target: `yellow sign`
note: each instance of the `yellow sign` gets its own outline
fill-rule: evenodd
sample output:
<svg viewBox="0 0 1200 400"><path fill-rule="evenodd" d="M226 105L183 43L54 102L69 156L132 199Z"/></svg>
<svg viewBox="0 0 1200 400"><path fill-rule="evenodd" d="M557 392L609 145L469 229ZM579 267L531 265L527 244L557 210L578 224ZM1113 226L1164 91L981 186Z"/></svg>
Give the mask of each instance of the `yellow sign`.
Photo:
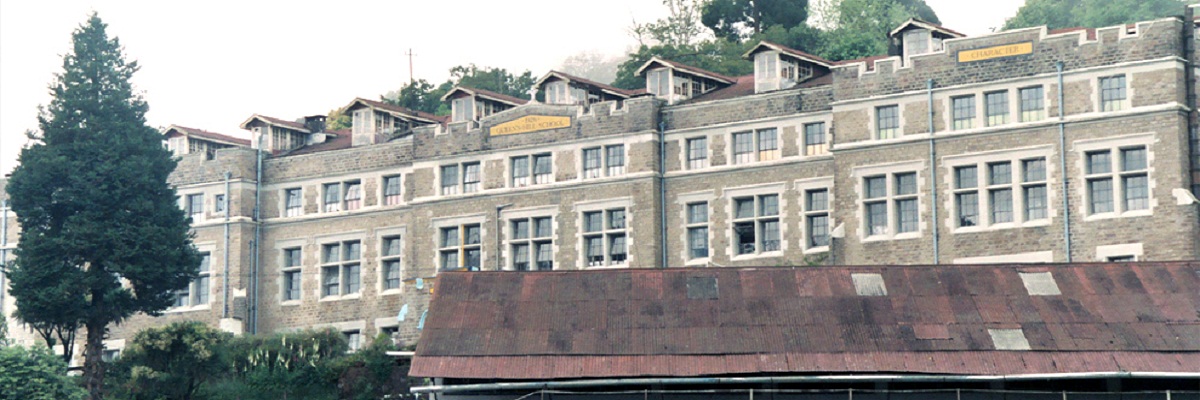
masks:
<svg viewBox="0 0 1200 400"><path fill-rule="evenodd" d="M958 62L962 63L1014 56L1020 55L1031 54L1033 50L1033 45L1031 41L1013 44L996 46L970 50L965 50L957 52Z"/></svg>
<svg viewBox="0 0 1200 400"><path fill-rule="evenodd" d="M571 123L570 117L560 116L539 116L533 115L496 125L490 128L490 136L517 134L552 129L570 127Z"/></svg>

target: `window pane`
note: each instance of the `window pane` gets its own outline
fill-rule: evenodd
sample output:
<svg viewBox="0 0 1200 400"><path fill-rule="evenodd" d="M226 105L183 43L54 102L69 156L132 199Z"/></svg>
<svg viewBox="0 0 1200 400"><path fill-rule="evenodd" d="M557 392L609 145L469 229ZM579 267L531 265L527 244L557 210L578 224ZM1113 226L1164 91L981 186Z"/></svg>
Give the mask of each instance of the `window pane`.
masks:
<svg viewBox="0 0 1200 400"><path fill-rule="evenodd" d="M473 249L468 249L464 251L464 260L463 267L470 271L479 271L481 263L481 250L477 248Z"/></svg>
<svg viewBox="0 0 1200 400"><path fill-rule="evenodd" d="M991 212L991 223L1004 223L1013 221L1012 198L1012 193L1011 189L1003 189L1001 190L994 190L990 192Z"/></svg>
<svg viewBox="0 0 1200 400"><path fill-rule="evenodd" d="M1147 167L1147 156L1145 147L1138 147L1140 148L1121 149L1122 165L1122 171L1132 171L1146 169Z"/></svg>
<svg viewBox="0 0 1200 400"><path fill-rule="evenodd" d="M959 227L968 227L978 225L978 194L975 192L970 192L966 193L960 193L956 195L958 210Z"/></svg>
<svg viewBox="0 0 1200 400"><path fill-rule="evenodd" d="M1146 175L1135 175L1123 177L1125 204L1125 211L1136 210L1143 210L1149 208L1148 193L1148 180Z"/></svg>
<svg viewBox="0 0 1200 400"><path fill-rule="evenodd" d="M975 109L975 100L974 96L965 96L952 99L953 115L953 129L968 129L974 127Z"/></svg>
<svg viewBox="0 0 1200 400"><path fill-rule="evenodd" d="M625 210L608 210L609 216L609 229L623 229L626 227L625 220Z"/></svg>
<svg viewBox="0 0 1200 400"><path fill-rule="evenodd" d="M539 218L534 218L534 237L548 237L552 235L552 219L549 217L541 217Z"/></svg>
<svg viewBox="0 0 1200 400"><path fill-rule="evenodd" d="M886 235L888 231L887 204L883 202L878 202L876 203L870 203L866 205L867 210L867 222L868 236L873 235Z"/></svg>
<svg viewBox="0 0 1200 400"><path fill-rule="evenodd" d="M529 220L525 219L521 219L512 221L512 239L525 239L529 238Z"/></svg>
<svg viewBox="0 0 1200 400"><path fill-rule="evenodd" d="M700 227L698 228L688 228L689 248L689 254L690 258L705 258L709 256L708 245L708 227Z"/></svg>
<svg viewBox="0 0 1200 400"><path fill-rule="evenodd" d="M393 176L389 177L384 177L384 192L385 196L396 196L401 194L401 181L399 176Z"/></svg>
<svg viewBox="0 0 1200 400"><path fill-rule="evenodd" d="M396 289L400 287L401 280L400 267L400 262L396 260L384 261L384 289Z"/></svg>
<svg viewBox="0 0 1200 400"><path fill-rule="evenodd" d="M828 225L828 216L824 215L819 215L808 218L809 247L818 247L827 246L829 238Z"/></svg>
<svg viewBox="0 0 1200 400"><path fill-rule="evenodd" d="M597 232L602 230L602 213L597 211L598 212L584 212L584 226L586 232Z"/></svg>
<svg viewBox="0 0 1200 400"><path fill-rule="evenodd" d="M1046 180L1045 158L1039 158L1023 161L1024 169L1024 182L1034 182Z"/></svg>
<svg viewBox="0 0 1200 400"><path fill-rule="evenodd" d="M1046 187L1039 185L1025 188L1025 206L1026 210L1025 215L1025 220L1035 220L1047 218L1047 200Z"/></svg>
<svg viewBox="0 0 1200 400"><path fill-rule="evenodd" d="M339 267L326 267L322 269L322 279L323 285L322 296L331 296L340 294L339 286L340 282L339 271Z"/></svg>
<svg viewBox="0 0 1200 400"><path fill-rule="evenodd" d="M899 220L898 233L913 232L917 231L918 216L917 201L914 199L909 199L907 200L901 200L897 202L897 208L899 212L900 219Z"/></svg>
<svg viewBox="0 0 1200 400"><path fill-rule="evenodd" d="M345 280L345 287L344 294L356 293L360 291L361 283L360 266L356 264L344 267L343 269Z"/></svg>
<svg viewBox="0 0 1200 400"><path fill-rule="evenodd" d="M553 251L552 244L548 243L538 243L536 246L537 252L536 254L537 270L553 270Z"/></svg>
<svg viewBox="0 0 1200 400"><path fill-rule="evenodd" d="M779 213L778 195L766 195L764 196L760 196L761 205L760 214L759 216L771 216L778 215Z"/></svg>
<svg viewBox="0 0 1200 400"><path fill-rule="evenodd" d="M1107 173L1111 172L1111 153L1106 150L1104 151L1087 153L1087 173L1092 174Z"/></svg>
<svg viewBox="0 0 1200 400"><path fill-rule="evenodd" d="M586 239L586 253L589 258L589 262L596 261L598 256L598 261L603 261L603 238L599 235L594 237L590 237Z"/></svg>
<svg viewBox="0 0 1200 400"><path fill-rule="evenodd" d="M1112 183L1112 179L1095 179L1088 181L1088 188L1091 200L1090 207L1092 213L1096 213L1113 212Z"/></svg>
<svg viewBox="0 0 1200 400"><path fill-rule="evenodd" d="M389 237L384 239L383 254L385 256L395 256L400 255L401 246L400 237Z"/></svg>
<svg viewBox="0 0 1200 400"><path fill-rule="evenodd" d="M734 224L734 232L736 243L736 254L751 254L755 253L755 247L757 242L755 238L755 224L752 222L742 222Z"/></svg>
<svg viewBox="0 0 1200 400"><path fill-rule="evenodd" d="M459 254L457 250L451 251L443 251L441 254L441 269L454 269L460 267L459 263L458 254Z"/></svg>
<svg viewBox="0 0 1200 400"><path fill-rule="evenodd" d="M688 205L688 223L691 224L704 223L708 222L708 207L707 203L693 203Z"/></svg>
<svg viewBox="0 0 1200 400"><path fill-rule="evenodd" d="M770 221L765 221L761 223L762 245L762 251L776 251L780 250L780 237L779 222L775 220Z"/></svg>
<svg viewBox="0 0 1200 400"><path fill-rule="evenodd" d="M805 124L805 145L825 144L825 134L824 123Z"/></svg>
<svg viewBox="0 0 1200 400"><path fill-rule="evenodd" d="M812 190L807 192L808 196L807 211L820 211L828 209L828 190L824 189Z"/></svg>
<svg viewBox="0 0 1200 400"><path fill-rule="evenodd" d="M301 252L299 248L295 248L291 249L285 249L284 252L285 267L293 267L301 265Z"/></svg>
<svg viewBox="0 0 1200 400"><path fill-rule="evenodd" d="M739 219L744 218L754 218L754 198L742 198L740 199L735 199L735 218Z"/></svg>
<svg viewBox="0 0 1200 400"><path fill-rule="evenodd" d="M457 174L458 168L456 165L450 165L448 166L443 166L441 170L442 173L441 186L445 187L450 186L458 186L458 178Z"/></svg>
<svg viewBox="0 0 1200 400"><path fill-rule="evenodd" d="M525 157L518 157L512 159L512 175L514 179L529 176L529 158Z"/></svg>
<svg viewBox="0 0 1200 400"><path fill-rule="evenodd" d="M753 161L753 138L751 132L745 132L741 133L736 133L733 135L734 141L734 163L744 163Z"/></svg>
<svg viewBox="0 0 1200 400"><path fill-rule="evenodd" d="M876 119L877 139L888 139L895 138L899 127L898 118L898 106L884 106L876 109Z"/></svg>
<svg viewBox="0 0 1200 400"><path fill-rule="evenodd" d="M327 263L336 262L340 260L340 244L328 244L323 246L323 258L322 256L323 263Z"/></svg>
<svg viewBox="0 0 1200 400"><path fill-rule="evenodd" d="M481 243L481 230L479 225L468 225L464 227L466 232L465 237L465 245L476 245Z"/></svg>
<svg viewBox="0 0 1200 400"><path fill-rule="evenodd" d="M463 180L464 184L478 183L480 178L480 164L476 163L471 164L464 164L464 175Z"/></svg>
<svg viewBox="0 0 1200 400"><path fill-rule="evenodd" d="M758 147L760 151L778 150L777 135L777 131L774 129L766 129L757 131L759 140Z"/></svg>
<svg viewBox="0 0 1200 400"><path fill-rule="evenodd" d="M513 246L513 269L520 271L524 271L529 270L529 253L530 249L528 244L522 244Z"/></svg>
<svg viewBox="0 0 1200 400"><path fill-rule="evenodd" d="M995 92L985 94L986 112L988 122L988 126L993 126L1007 123L1008 107L1007 91Z"/></svg>
<svg viewBox="0 0 1200 400"><path fill-rule="evenodd" d="M886 196L886 177L882 176L877 177L870 177L865 179L866 194L866 198L870 199L873 198L877 198Z"/></svg>
<svg viewBox="0 0 1200 400"><path fill-rule="evenodd" d="M896 185L897 195L909 195L916 194L916 174L913 173L896 174L897 187Z"/></svg>
<svg viewBox="0 0 1200 400"><path fill-rule="evenodd" d="M348 242L344 244L345 250L345 257L343 260L347 261L356 260L360 259L361 251L361 246L359 242L355 241L356 242Z"/></svg>
<svg viewBox="0 0 1200 400"><path fill-rule="evenodd" d="M624 146L618 145L616 146L609 146L606 148L607 154L607 164L609 167L620 166L624 166Z"/></svg>
<svg viewBox="0 0 1200 400"><path fill-rule="evenodd" d="M210 264L211 260L210 253L201 253L201 261L198 267L198 271L201 273L210 272Z"/></svg>
<svg viewBox="0 0 1200 400"><path fill-rule="evenodd" d="M195 286L195 300L193 305L206 304L209 302L210 283L210 278L207 276L202 276L197 278Z"/></svg>
<svg viewBox="0 0 1200 400"><path fill-rule="evenodd" d="M611 235L610 242L609 258L612 263L619 263L624 262L627 258L626 236L623 234Z"/></svg>
<svg viewBox="0 0 1200 400"><path fill-rule="evenodd" d="M584 164L585 169L596 169L600 167L600 148L593 148L591 149L584 149Z"/></svg>
<svg viewBox="0 0 1200 400"><path fill-rule="evenodd" d="M459 242L459 233L457 227L452 227L448 228L442 228L442 236L441 247L447 247L458 246Z"/></svg>
<svg viewBox="0 0 1200 400"><path fill-rule="evenodd" d="M702 138L695 138L687 140L688 148L688 152L687 156L689 161L701 160L707 158L707 149L706 138L700 137Z"/></svg>
<svg viewBox="0 0 1200 400"><path fill-rule="evenodd" d="M534 155L534 174L539 175L549 174L552 173L552 155Z"/></svg>
<svg viewBox="0 0 1200 400"><path fill-rule="evenodd" d="M956 178L956 188L959 189L975 188L977 185L977 167L973 166L966 167L959 167L955 168Z"/></svg>
<svg viewBox="0 0 1200 400"><path fill-rule="evenodd" d="M289 271L284 273L285 285L284 300L295 300L300 298L300 290L301 276L299 271Z"/></svg>
<svg viewBox="0 0 1200 400"><path fill-rule="evenodd" d="M1012 180L1011 173L1011 163L1007 162L1003 162L1001 163L997 163L989 164L989 181L990 185L999 185L1010 184Z"/></svg>

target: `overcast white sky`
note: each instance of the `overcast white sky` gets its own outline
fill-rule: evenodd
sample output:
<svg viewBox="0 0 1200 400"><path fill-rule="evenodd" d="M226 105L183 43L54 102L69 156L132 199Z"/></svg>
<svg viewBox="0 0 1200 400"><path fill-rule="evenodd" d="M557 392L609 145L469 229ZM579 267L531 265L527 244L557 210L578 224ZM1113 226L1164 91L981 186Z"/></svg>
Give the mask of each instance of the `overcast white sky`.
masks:
<svg viewBox="0 0 1200 400"><path fill-rule="evenodd" d="M358 97L374 98L407 82L409 71L406 50L414 50L415 76L438 84L448 78L448 68L469 63L504 68L517 73L529 69L536 77L557 66L567 57L587 50L618 55L635 43L626 32L632 21L649 22L667 14L660 0L579 0L304 1L212 0L196 1L65 0L61 1L0 1L0 172L7 173L13 168L27 129L36 129L37 105L49 103L48 85L61 69L61 55L70 50L70 34L94 10L109 25L108 34L120 38L128 57L142 65L133 82L149 101L148 123L155 128L174 124L245 137L237 125L254 113L289 119L328 112ZM965 1L961 0L927 0L944 25L971 35L987 33L1015 13L1024 0Z"/></svg>

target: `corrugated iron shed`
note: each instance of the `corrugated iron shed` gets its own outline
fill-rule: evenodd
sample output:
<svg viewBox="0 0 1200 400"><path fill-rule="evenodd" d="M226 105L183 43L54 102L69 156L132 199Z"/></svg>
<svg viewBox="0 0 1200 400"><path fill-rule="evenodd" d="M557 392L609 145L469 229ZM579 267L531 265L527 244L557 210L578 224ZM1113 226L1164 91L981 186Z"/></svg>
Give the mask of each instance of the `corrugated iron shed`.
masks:
<svg viewBox="0 0 1200 400"><path fill-rule="evenodd" d="M1183 262L996 265L876 266L705 269L699 268L544 272L454 272L442 274L410 373L415 376L455 378L542 379L599 377L704 376L779 373L869 373L1010 374L1109 372L1200 372L1200 261ZM1050 272L1062 295L1029 295L1020 274ZM1020 329L1031 350L999 351L988 331L996 329ZM858 295L851 274L880 274L888 290L885 296Z"/></svg>

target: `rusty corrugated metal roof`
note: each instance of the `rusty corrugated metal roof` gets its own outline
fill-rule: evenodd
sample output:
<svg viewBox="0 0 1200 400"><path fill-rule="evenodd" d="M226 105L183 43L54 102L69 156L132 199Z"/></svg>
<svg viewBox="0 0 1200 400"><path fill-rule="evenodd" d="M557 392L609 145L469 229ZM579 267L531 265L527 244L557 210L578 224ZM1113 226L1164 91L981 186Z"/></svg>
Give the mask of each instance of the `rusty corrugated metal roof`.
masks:
<svg viewBox="0 0 1200 400"><path fill-rule="evenodd" d="M586 377L686 376L793 372L846 373L878 372L984 374L1139 371L1144 372L1200 371L1200 261L1118 264L982 265L624 270L544 272L455 272L442 274L411 372L416 376L468 378L539 379ZM1017 272L1050 272L1063 294L1029 296ZM1031 351L996 351L988 329L1021 329ZM858 296L851 280L851 273L881 274L888 290L887 296ZM688 295L688 286L716 278L716 298Z"/></svg>

